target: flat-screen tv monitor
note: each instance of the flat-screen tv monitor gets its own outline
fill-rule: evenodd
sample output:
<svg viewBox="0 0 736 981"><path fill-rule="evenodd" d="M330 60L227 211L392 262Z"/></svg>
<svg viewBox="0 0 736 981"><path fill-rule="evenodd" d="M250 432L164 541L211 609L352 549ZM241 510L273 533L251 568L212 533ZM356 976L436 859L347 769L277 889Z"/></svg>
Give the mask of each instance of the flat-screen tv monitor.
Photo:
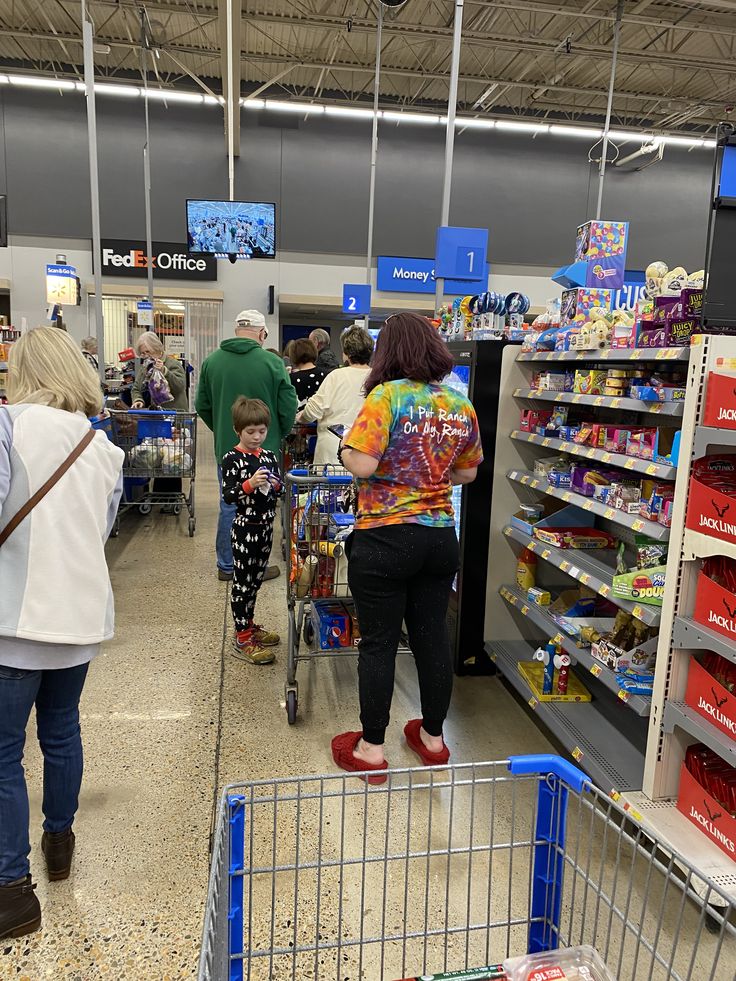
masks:
<svg viewBox="0 0 736 981"><path fill-rule="evenodd" d="M187 201L187 235L189 252L218 255L235 255L242 258L275 258L276 249L275 236L275 203L191 200Z"/></svg>

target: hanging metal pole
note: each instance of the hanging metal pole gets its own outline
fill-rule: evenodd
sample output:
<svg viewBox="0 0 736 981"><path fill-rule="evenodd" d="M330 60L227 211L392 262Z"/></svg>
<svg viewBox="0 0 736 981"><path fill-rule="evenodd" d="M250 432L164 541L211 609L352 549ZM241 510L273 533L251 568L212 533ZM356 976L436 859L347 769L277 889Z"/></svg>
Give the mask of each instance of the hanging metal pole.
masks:
<svg viewBox="0 0 736 981"><path fill-rule="evenodd" d="M148 48L146 26L146 11L142 7L141 12L141 72L143 80L144 90L145 140L143 151L145 220L146 228L146 254L148 258L147 269L147 280L148 300L153 312L154 285L153 283L151 195L150 144L148 81L146 58L146 52Z"/></svg>
<svg viewBox="0 0 736 981"><path fill-rule="evenodd" d="M232 0L227 0L226 14L227 18L227 107L228 153L229 199L234 202L234 168L235 146L234 121L234 104L235 100L233 70L233 17ZM240 85L238 91L238 101L240 94Z"/></svg>
<svg viewBox="0 0 736 981"><path fill-rule="evenodd" d="M451 195L457 97L463 17L464 0L455 0L455 13L450 83L448 103L443 192L441 210L440 225L445 226L449 224L450 201ZM444 279L438 276L436 280L435 307L439 308L444 292Z"/></svg>
<svg viewBox="0 0 736 981"><path fill-rule="evenodd" d="M372 275L374 225L375 195L378 143L378 126L382 41L383 17L383 5L379 1L378 10L374 91L373 118L370 170L370 178L367 249L366 282L370 287ZM365 325L367 329L369 322L369 315L365 316Z"/></svg>
<svg viewBox="0 0 736 981"><path fill-rule="evenodd" d="M96 114L94 82L93 39L92 23L88 20L85 0L81 0L81 11L83 35L84 72L87 112L92 232L92 255L94 271L95 306L95 334L98 346L99 373L101 381L105 381L105 340L102 295L102 269L97 148Z"/></svg>
<svg viewBox="0 0 736 981"><path fill-rule="evenodd" d="M606 167L606 160L609 141L610 124L611 120L618 52L624 6L624 0L618 0L613 38L612 61L607 106L599 171L599 182L595 219L601 219L604 183Z"/></svg>

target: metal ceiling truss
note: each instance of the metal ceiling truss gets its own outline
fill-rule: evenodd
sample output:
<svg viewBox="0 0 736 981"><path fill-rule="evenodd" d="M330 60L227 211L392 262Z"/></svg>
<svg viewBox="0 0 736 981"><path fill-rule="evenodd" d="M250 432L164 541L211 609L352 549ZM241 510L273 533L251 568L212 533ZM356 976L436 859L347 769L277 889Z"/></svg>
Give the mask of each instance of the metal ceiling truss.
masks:
<svg viewBox="0 0 736 981"><path fill-rule="evenodd" d="M606 65L613 35L615 0L577 0L569 5L539 0L465 0L468 10L460 79L460 105L465 112L600 119L606 106ZM709 0L703 3L665 3L661 0L628 1L624 14L613 115L621 123L708 128L731 111L736 92L736 0ZM371 0L243 0L236 5L241 30L233 30L233 56L247 91L266 91L272 84L298 97L367 103L372 90L375 24ZM186 77L208 94L227 90L226 51L221 4L184 0L88 0L98 42L110 51L97 57L96 72L105 78L128 77L138 66L140 45L136 23L143 5L157 27L152 36L160 57L156 65L165 84ZM388 103L436 109L446 100L452 32L450 0L410 0L395 17L386 17L381 97ZM26 5L0 0L0 64L80 78L81 38L77 0L40 0Z"/></svg>

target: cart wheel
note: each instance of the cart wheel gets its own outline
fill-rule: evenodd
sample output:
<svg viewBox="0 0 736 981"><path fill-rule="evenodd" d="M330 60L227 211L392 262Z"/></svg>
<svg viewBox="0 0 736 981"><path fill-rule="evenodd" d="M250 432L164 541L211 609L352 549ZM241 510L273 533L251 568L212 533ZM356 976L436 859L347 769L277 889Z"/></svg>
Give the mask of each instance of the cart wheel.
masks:
<svg viewBox="0 0 736 981"><path fill-rule="evenodd" d="M178 516L181 512L182 508L180 504L177 504L173 506L173 514Z"/></svg>
<svg viewBox="0 0 736 981"><path fill-rule="evenodd" d="M117 517L111 530L110 537L115 538L119 536L120 530L120 519L121 518Z"/></svg>
<svg viewBox="0 0 736 981"><path fill-rule="evenodd" d="M286 705L288 724L290 725L294 725L297 717L298 705L297 691L293 689L289 689L286 693Z"/></svg>
<svg viewBox="0 0 736 981"><path fill-rule="evenodd" d="M281 547L282 558L285 562L286 561L288 552L287 551L287 545L285 540L282 540Z"/></svg>
<svg viewBox="0 0 736 981"><path fill-rule="evenodd" d="M150 514L152 510L152 506L150 502L144 502L139 505L139 510L141 514L145 515Z"/></svg>
<svg viewBox="0 0 736 981"><path fill-rule="evenodd" d="M189 520L189 536L190 538L194 537L196 526L196 519L192 517Z"/></svg>
<svg viewBox="0 0 736 981"><path fill-rule="evenodd" d="M302 633L305 644L310 647L314 639L314 626L310 617L305 617Z"/></svg>

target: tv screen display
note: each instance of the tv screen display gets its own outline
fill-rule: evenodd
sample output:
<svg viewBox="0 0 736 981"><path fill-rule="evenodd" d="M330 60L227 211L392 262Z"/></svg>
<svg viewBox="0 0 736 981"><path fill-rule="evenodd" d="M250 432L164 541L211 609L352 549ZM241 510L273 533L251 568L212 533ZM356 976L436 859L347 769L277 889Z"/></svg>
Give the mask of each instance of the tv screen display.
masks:
<svg viewBox="0 0 736 981"><path fill-rule="evenodd" d="M190 252L220 255L235 255L245 258L275 258L275 203L187 200L187 227L188 247Z"/></svg>

